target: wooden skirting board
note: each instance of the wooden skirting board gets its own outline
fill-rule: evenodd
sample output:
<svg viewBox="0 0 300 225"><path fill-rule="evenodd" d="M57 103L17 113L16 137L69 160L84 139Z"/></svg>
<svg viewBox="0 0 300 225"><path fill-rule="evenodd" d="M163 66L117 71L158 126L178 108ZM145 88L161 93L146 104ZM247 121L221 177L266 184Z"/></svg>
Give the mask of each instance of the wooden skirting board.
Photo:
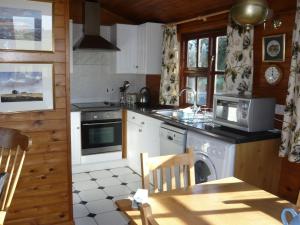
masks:
<svg viewBox="0 0 300 225"><path fill-rule="evenodd" d="M237 145L236 149L236 153L235 170L234 176L248 183L256 186L267 191L277 195L279 190L279 184L281 169L282 159L278 156L278 152L280 143L280 139L273 139L269 140L248 143L242 144Z"/></svg>

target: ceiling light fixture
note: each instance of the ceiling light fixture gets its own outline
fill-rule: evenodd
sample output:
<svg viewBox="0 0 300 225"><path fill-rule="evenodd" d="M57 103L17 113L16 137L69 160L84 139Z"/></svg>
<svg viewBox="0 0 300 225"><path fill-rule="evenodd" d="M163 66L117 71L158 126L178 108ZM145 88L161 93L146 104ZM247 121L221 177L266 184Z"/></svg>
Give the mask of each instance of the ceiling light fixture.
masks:
<svg viewBox="0 0 300 225"><path fill-rule="evenodd" d="M270 11L266 0L238 0L236 4L233 5L230 11L230 14L233 20L238 24L246 27L246 29L250 29L250 27L263 23L266 21L269 15Z"/></svg>

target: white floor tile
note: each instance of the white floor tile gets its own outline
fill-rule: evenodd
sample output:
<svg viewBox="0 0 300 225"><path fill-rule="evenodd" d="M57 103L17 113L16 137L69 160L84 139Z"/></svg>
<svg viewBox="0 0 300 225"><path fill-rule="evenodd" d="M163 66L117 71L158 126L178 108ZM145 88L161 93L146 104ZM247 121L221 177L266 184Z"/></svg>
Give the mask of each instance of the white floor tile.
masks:
<svg viewBox="0 0 300 225"><path fill-rule="evenodd" d="M117 196L113 198L113 200L114 202L118 200L124 199L128 199L129 195L120 195L122 196Z"/></svg>
<svg viewBox="0 0 300 225"><path fill-rule="evenodd" d="M101 213L113 211L117 209L117 208L112 200L104 199L105 200L101 200L89 202L86 205L87 208L90 213L99 214Z"/></svg>
<svg viewBox="0 0 300 225"><path fill-rule="evenodd" d="M112 197L123 195L128 195L132 192L131 191L128 187L122 185L119 185L115 186L111 186L107 188L104 189L104 191L110 196L114 196Z"/></svg>
<svg viewBox="0 0 300 225"><path fill-rule="evenodd" d="M142 187L142 183L140 180L139 182L129 183L127 185L131 190L136 192L138 190L136 189L141 189Z"/></svg>
<svg viewBox="0 0 300 225"><path fill-rule="evenodd" d="M103 213L96 216L95 219L97 221L98 225L127 225L129 221L123 214L117 211L113 211L111 212Z"/></svg>
<svg viewBox="0 0 300 225"><path fill-rule="evenodd" d="M89 217L85 217L81 218L75 219L75 225L97 225L97 224L93 218Z"/></svg>
<svg viewBox="0 0 300 225"><path fill-rule="evenodd" d="M84 205L80 204L77 204L73 205L73 210L74 218L77 218L86 217L89 213L87 209Z"/></svg>
<svg viewBox="0 0 300 225"><path fill-rule="evenodd" d="M122 182L126 182L127 183L141 181L141 177L139 175L135 174L124 174L122 175L121 175L118 177Z"/></svg>
<svg viewBox="0 0 300 225"><path fill-rule="evenodd" d="M100 170L102 171L93 171L89 173L91 177L96 178L101 178L99 179L104 178L111 177L115 174L113 174L109 171L105 170Z"/></svg>
<svg viewBox="0 0 300 225"><path fill-rule="evenodd" d="M89 190L86 190L82 191L78 194L80 198L84 201L91 202L89 201L94 201L104 199L108 196L106 194L103 190L97 189L93 189Z"/></svg>
<svg viewBox="0 0 300 225"><path fill-rule="evenodd" d="M72 177L72 181L75 182L86 181L91 179L91 176L87 173L80 173L78 174L73 174Z"/></svg>
<svg viewBox="0 0 300 225"><path fill-rule="evenodd" d="M110 178L99 179L96 181L99 185L100 186L106 187L109 186L120 185L122 183L119 179L114 177L110 177Z"/></svg>
<svg viewBox="0 0 300 225"><path fill-rule="evenodd" d="M81 182L77 182L73 184L73 185L75 189L80 191L94 189L98 188L98 184L94 181L79 181Z"/></svg>
<svg viewBox="0 0 300 225"><path fill-rule="evenodd" d="M132 174L133 172L130 168L124 167L120 167L122 168L115 168L110 170L113 174L117 175L128 174Z"/></svg>
<svg viewBox="0 0 300 225"><path fill-rule="evenodd" d="M73 193L73 204L77 204L81 202L81 200L78 194Z"/></svg>

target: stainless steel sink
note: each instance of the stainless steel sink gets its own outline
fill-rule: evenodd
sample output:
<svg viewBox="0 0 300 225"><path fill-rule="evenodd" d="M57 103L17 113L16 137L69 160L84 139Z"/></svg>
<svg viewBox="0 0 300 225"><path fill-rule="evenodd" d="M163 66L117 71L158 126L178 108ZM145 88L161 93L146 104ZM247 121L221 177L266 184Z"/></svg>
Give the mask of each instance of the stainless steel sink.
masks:
<svg viewBox="0 0 300 225"><path fill-rule="evenodd" d="M194 114L186 114L182 113L177 109L164 109L160 110L154 110L153 113L160 116L166 117L171 119L175 119L184 122L192 123L199 122L210 122L212 119L212 113L207 112L203 113L205 112Z"/></svg>
<svg viewBox="0 0 300 225"><path fill-rule="evenodd" d="M172 110L174 109L170 110L168 109L165 109L161 110L154 110L153 112L156 114L167 117L173 118L177 118L177 110Z"/></svg>

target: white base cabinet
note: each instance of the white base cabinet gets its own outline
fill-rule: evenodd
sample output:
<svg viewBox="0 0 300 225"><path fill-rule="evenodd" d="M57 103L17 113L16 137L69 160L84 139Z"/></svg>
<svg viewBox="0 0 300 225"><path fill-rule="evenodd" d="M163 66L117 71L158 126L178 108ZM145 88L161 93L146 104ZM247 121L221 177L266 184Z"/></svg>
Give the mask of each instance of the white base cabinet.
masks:
<svg viewBox="0 0 300 225"><path fill-rule="evenodd" d="M79 112L71 112L71 151L72 161L72 165L80 164L81 162L81 113Z"/></svg>
<svg viewBox="0 0 300 225"><path fill-rule="evenodd" d="M162 121L146 116L130 111L128 111L127 116L127 155L128 163L131 168L139 173L141 173L140 153L147 152L149 155L151 157L160 155L160 126Z"/></svg>

